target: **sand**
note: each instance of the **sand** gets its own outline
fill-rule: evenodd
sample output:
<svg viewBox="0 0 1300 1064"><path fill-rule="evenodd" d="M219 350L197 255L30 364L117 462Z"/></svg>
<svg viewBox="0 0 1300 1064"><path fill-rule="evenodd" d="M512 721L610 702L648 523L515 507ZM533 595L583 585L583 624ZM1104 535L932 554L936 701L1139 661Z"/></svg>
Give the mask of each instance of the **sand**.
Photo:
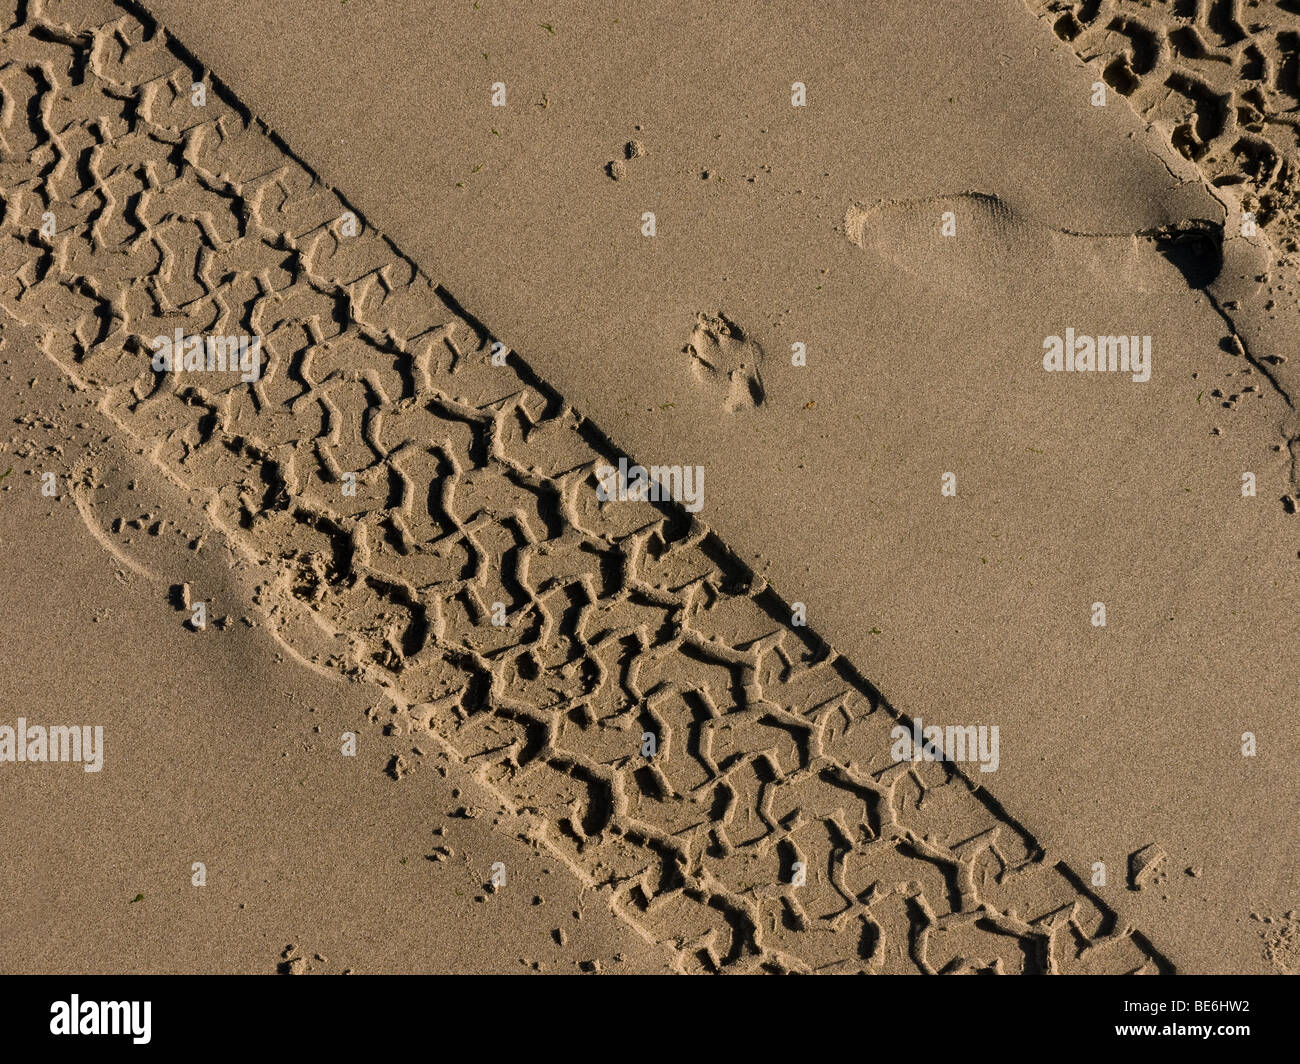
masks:
<svg viewBox="0 0 1300 1064"><path fill-rule="evenodd" d="M47 3L5 33L3 348L10 476L0 486L12 587L35 591L3 602L14 644L9 703L33 719L104 724L105 768L3 764L0 783L16 807L6 886L83 943L62 945L14 919L14 970L447 971L1286 971L1295 896L1293 736L1297 569L1294 245L1291 14L1268 6L1225 20L1221 5L984 5L916 13L910 5L676 15L662 9L484 4L438 15L308 1L287 11L160 0L144 8ZM1044 373L1047 336L1149 336L1151 373ZM639 462L704 470L697 505L598 499L601 468ZM892 728L998 726L997 766L896 759ZM153 371L149 361L174 333L258 337L257 371Z"/></svg>

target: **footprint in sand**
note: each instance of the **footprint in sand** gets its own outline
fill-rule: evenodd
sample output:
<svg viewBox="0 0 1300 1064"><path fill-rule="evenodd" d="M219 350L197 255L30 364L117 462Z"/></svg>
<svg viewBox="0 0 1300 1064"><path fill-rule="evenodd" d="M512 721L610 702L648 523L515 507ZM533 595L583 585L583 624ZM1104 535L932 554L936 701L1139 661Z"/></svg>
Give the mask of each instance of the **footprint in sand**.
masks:
<svg viewBox="0 0 1300 1064"><path fill-rule="evenodd" d="M966 191L952 194L851 205L845 213L843 228L848 241L911 275L964 289L980 289L993 279L1021 285L1026 263L1080 258L1070 245L1089 244L1088 267L1109 276L1124 276L1141 291L1160 284L1161 256L1178 268L1191 287L1202 288L1216 279L1223 263L1223 228L1199 219L1137 231L1085 232L1048 224L1014 210L998 196L984 192Z"/></svg>

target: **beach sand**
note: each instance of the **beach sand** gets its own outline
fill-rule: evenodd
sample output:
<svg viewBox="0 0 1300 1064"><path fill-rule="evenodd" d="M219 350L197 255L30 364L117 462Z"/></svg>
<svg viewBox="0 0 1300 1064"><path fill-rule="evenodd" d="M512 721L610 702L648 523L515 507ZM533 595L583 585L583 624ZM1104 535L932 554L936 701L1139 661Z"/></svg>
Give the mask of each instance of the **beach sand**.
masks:
<svg viewBox="0 0 1300 1064"><path fill-rule="evenodd" d="M3 457L10 717L104 725L104 766L3 764L7 806L8 968L25 971L1289 971L1296 896L1294 733L1297 560L1294 135L1294 14L1261 5L1225 21L1221 5L988 4L741 10L483 4L437 15L307 1L288 11L161 0L143 7L47 2L3 34L1 357L10 432ZM1068 335L1150 337L1150 376L1043 372L1044 343ZM703 470L697 504L599 500L600 471L620 460ZM896 732L917 722L999 729L997 762L898 761ZM258 370L155 372L150 361L175 332L259 338Z"/></svg>

